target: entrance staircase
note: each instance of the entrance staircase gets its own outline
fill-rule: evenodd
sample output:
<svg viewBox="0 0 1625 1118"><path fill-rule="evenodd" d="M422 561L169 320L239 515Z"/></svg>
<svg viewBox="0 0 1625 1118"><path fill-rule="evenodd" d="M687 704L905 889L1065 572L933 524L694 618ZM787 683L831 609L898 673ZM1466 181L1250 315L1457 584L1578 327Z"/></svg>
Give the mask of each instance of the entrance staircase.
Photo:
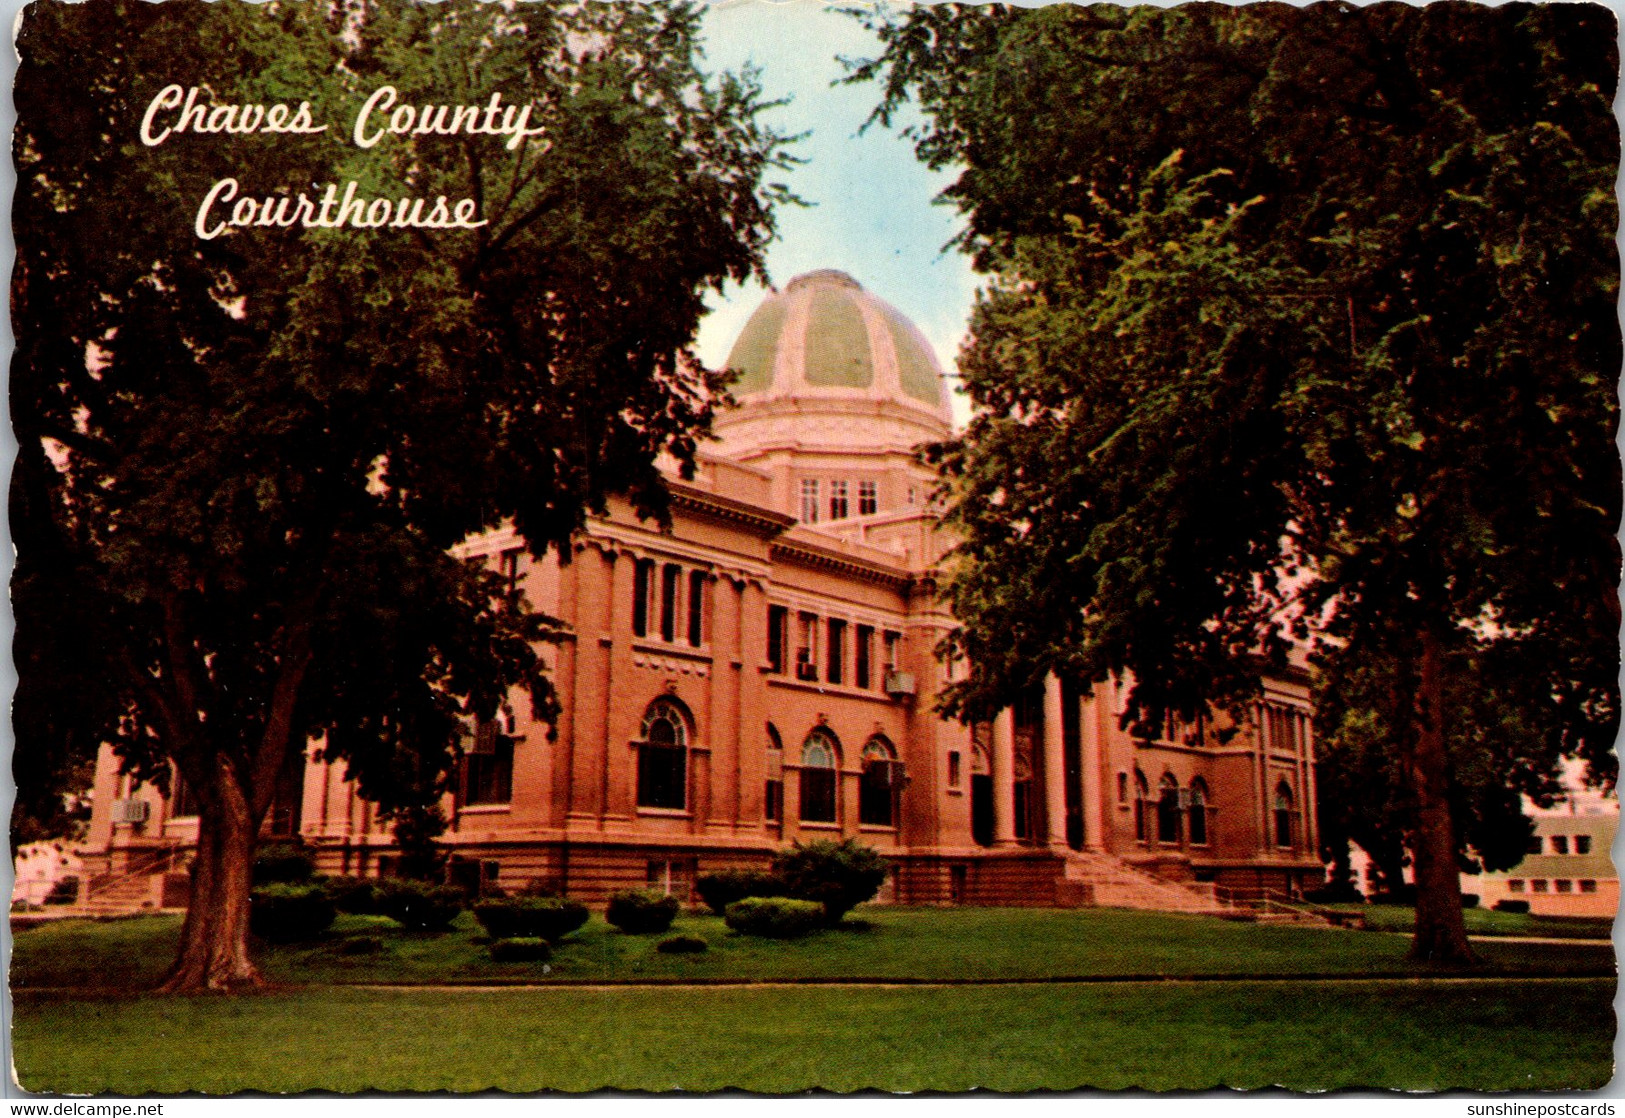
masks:
<svg viewBox="0 0 1625 1118"><path fill-rule="evenodd" d="M1213 886L1200 883L1185 883L1168 880L1132 866L1120 859L1104 853L1072 851L1067 854L1062 878L1057 883L1057 900L1062 904L1127 908L1211 915L1230 915L1234 907L1216 896Z"/></svg>
<svg viewBox="0 0 1625 1118"><path fill-rule="evenodd" d="M179 869L184 856L179 850L163 850L145 854L133 860L120 870L100 873L91 877L75 903L62 907L61 916L92 917L107 917L159 911L163 907L165 878Z"/></svg>
<svg viewBox="0 0 1625 1118"><path fill-rule="evenodd" d="M1304 923L1325 925L1337 922L1315 907L1273 891L1248 896L1211 883L1171 880L1139 868L1107 853L1071 850L1066 856L1063 875L1056 883L1057 902L1063 905L1114 907L1215 916L1232 920L1266 923Z"/></svg>

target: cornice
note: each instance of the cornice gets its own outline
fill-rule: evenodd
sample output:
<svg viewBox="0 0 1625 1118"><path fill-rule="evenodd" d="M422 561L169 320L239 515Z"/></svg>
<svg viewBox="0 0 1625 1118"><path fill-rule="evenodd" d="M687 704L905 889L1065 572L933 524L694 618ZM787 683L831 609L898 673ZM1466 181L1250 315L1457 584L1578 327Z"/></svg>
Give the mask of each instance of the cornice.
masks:
<svg viewBox="0 0 1625 1118"><path fill-rule="evenodd" d="M751 531L765 538L770 538L778 535L797 523L793 517L731 498L721 496L681 482L667 481L672 508L717 520Z"/></svg>
<svg viewBox="0 0 1625 1118"><path fill-rule="evenodd" d="M916 580L911 572L859 559L847 554L803 540L792 541L780 539L774 541L770 548L770 558L776 561L782 559L808 566L832 571L888 586L898 591L907 592Z"/></svg>

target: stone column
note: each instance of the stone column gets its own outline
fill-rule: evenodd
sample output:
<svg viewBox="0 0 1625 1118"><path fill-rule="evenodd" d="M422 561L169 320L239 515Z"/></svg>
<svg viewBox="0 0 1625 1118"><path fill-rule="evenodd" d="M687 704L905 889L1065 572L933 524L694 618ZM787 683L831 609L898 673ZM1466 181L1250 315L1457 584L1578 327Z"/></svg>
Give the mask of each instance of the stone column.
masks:
<svg viewBox="0 0 1625 1118"><path fill-rule="evenodd" d="M1104 851L1107 830L1106 805L1114 797L1114 790L1106 788L1105 782L1114 778L1106 770L1102 757L1104 735L1101 728L1104 706L1099 695L1099 685L1093 685L1085 698L1080 695L1080 733L1082 796L1085 848L1092 851Z"/></svg>
<svg viewBox="0 0 1625 1118"><path fill-rule="evenodd" d="M1050 847L1061 850L1067 848L1064 741L1064 725L1061 681L1051 673L1045 677L1043 704L1043 772L1047 842Z"/></svg>
<svg viewBox="0 0 1625 1118"><path fill-rule="evenodd" d="M1014 751L1013 710L1007 707L996 715L992 724L991 759L994 818L994 846L999 847L1016 846L1014 811Z"/></svg>

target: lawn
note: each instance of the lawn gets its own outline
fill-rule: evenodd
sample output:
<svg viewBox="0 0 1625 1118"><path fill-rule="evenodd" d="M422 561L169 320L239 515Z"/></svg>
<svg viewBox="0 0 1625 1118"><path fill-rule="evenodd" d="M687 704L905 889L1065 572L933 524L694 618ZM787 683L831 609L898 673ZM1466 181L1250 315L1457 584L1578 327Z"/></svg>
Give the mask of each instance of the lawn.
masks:
<svg viewBox="0 0 1625 1118"><path fill-rule="evenodd" d="M15 1063L21 1086L35 1092L157 1094L187 1091L424 1090L713 1090L732 1087L782 1093L818 1086L834 1090L1146 1088L1155 1090L1239 1087L1539 1090L1600 1088L1612 1075L1612 979L1469 979L1440 982L1394 980L876 988L649 988L437 991L312 988L237 998L66 997L23 993L16 996Z"/></svg>
<svg viewBox="0 0 1625 1118"><path fill-rule="evenodd" d="M1613 919L1598 917L1554 917L1471 908L1462 911L1469 936L1528 936L1573 939L1610 939L1612 934ZM1342 911L1362 913L1370 930L1410 932L1414 924L1414 908L1397 905L1355 905L1328 906Z"/></svg>
<svg viewBox="0 0 1625 1118"><path fill-rule="evenodd" d="M734 935L715 916L683 915L673 928L707 938L712 949L698 956L663 955L653 950L658 937L623 935L597 917L562 942L547 972L538 965L491 962L474 921L466 912L451 931L440 935L408 934L383 917L343 916L325 939L308 945L260 946L255 954L268 978L279 983L462 982L817 979L1016 980L1110 976L1410 975L1419 971L1404 959L1407 943L1401 937L1310 927L1234 923L1203 917L1108 909L939 909L864 907L853 927L826 931L800 941L779 942ZM132 990L154 985L171 959L180 921L170 916L106 922L64 921L17 934L11 976L13 988L92 987ZM1479 941L1478 948L1492 967L1504 973L1612 975L1614 958L1609 945L1546 945ZM385 950L375 955L344 954L345 943L363 935L380 937Z"/></svg>

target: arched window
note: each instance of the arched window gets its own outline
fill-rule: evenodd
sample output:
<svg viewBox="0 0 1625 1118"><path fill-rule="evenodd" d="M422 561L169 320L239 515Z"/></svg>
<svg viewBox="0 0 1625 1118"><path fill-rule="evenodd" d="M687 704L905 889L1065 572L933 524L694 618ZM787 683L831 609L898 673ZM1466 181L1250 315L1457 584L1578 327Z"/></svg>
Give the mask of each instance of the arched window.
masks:
<svg viewBox="0 0 1625 1118"><path fill-rule="evenodd" d="M1209 797L1205 782L1199 778L1192 780L1190 788L1189 829L1189 837L1192 845L1207 845L1209 840L1208 831L1207 805Z"/></svg>
<svg viewBox="0 0 1625 1118"><path fill-rule="evenodd" d="M1294 843L1294 821L1293 796L1290 786L1283 780L1277 787L1274 804L1275 846L1282 848L1291 848Z"/></svg>
<svg viewBox="0 0 1625 1118"><path fill-rule="evenodd" d="M782 767L783 763L783 749L782 738L774 725L770 721L766 725L767 743L766 782L764 801L764 816L769 822L782 820L783 800Z"/></svg>
<svg viewBox="0 0 1625 1118"><path fill-rule="evenodd" d="M862 753L862 774L860 778L859 805L860 823L873 826L895 826L897 799L901 783L901 767L896 760L895 750L884 738L877 736L866 744Z"/></svg>
<svg viewBox="0 0 1625 1118"><path fill-rule="evenodd" d="M1025 757L1018 755L1014 758L1013 785L1013 819L1015 838L1023 840L1029 839L1033 832L1032 820L1033 808L1033 772L1031 764Z"/></svg>
<svg viewBox="0 0 1625 1118"><path fill-rule="evenodd" d="M686 717L677 704L667 700L658 700L648 708L642 727L642 739L638 744L637 801L639 807L681 810L686 808L688 739L689 729Z"/></svg>
<svg viewBox="0 0 1625 1118"><path fill-rule="evenodd" d="M1167 845L1178 845L1181 841L1182 833L1179 787L1177 782L1171 774L1165 774L1160 782L1157 806L1157 820L1158 842Z"/></svg>
<svg viewBox="0 0 1625 1118"><path fill-rule="evenodd" d="M1145 843L1149 838L1146 815L1146 804L1149 798L1149 788L1147 780L1143 773L1136 769L1134 773L1135 794L1134 803L1134 816L1136 839Z"/></svg>
<svg viewBox="0 0 1625 1118"><path fill-rule="evenodd" d="M837 822L837 763L839 749L833 735L822 729L813 731L804 744L801 761L800 798L800 819L804 822Z"/></svg>

